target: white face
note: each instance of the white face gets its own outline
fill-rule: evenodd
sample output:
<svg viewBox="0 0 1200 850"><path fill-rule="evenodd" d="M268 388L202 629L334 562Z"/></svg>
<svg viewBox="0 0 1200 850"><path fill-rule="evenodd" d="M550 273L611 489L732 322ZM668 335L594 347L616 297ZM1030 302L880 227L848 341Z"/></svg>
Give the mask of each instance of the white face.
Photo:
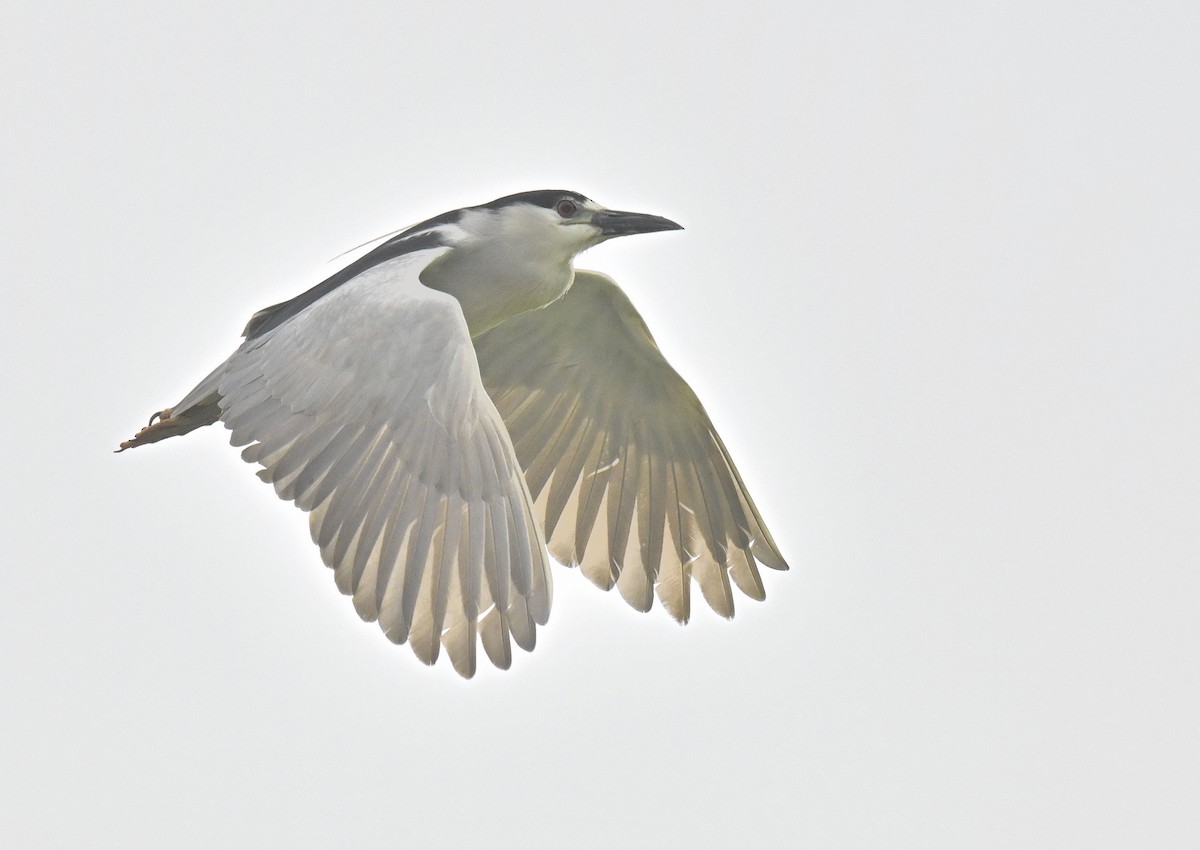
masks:
<svg viewBox="0 0 1200 850"><path fill-rule="evenodd" d="M530 259L552 263L567 262L580 252L603 241L602 230L591 222L593 213L605 209L591 200L579 202L571 198L564 198L551 208L522 203L495 209L468 210L459 222L467 242L473 239L497 240L497 244L511 244Z"/></svg>

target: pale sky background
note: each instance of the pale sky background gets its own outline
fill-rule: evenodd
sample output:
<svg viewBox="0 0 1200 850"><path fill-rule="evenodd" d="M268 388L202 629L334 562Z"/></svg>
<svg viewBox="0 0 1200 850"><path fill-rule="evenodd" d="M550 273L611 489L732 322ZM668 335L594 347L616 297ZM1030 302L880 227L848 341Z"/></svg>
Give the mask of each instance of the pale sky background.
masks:
<svg viewBox="0 0 1200 850"><path fill-rule="evenodd" d="M1194 3L374 3L7 3L0 17L0 235L5 263L0 345L5 365L3 529L7 546L0 578L0 838L5 847L443 847L1194 848L1200 843L1200 8ZM258 481L217 428L117 457L110 450L227 356L250 313L311 286L340 251L405 224L514 191L571 187L611 206L671 216L688 230L612 242L579 263L614 275L638 305L667 355L702 397L793 570L766 575L767 602L741 600L732 623L703 608L681 629L659 608L643 616L560 567L554 609L535 653L464 683L445 662L429 670L357 617L309 541L305 516Z"/></svg>

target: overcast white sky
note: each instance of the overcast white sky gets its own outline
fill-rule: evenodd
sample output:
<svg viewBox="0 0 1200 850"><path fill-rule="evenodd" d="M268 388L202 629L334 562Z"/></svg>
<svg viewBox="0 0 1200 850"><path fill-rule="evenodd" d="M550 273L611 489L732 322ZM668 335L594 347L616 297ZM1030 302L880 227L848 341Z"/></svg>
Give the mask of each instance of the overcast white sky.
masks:
<svg viewBox="0 0 1200 850"><path fill-rule="evenodd" d="M1099 848L1200 846L1200 369L1200 13L1195 3L399 3L8 3L0 17L0 235L5 263L0 340L5 369L3 527L7 547L0 579L0 841L9 847L542 847ZM703 398L793 570L767 575L767 603L742 601L732 623L703 610L683 629L659 610L641 616L564 568L556 573L555 609L535 653L464 683L446 663L429 670L357 618L309 542L305 517L259 482L217 428L119 457L109 451L228 354L250 312L306 289L340 251L404 224L513 191L560 187L683 222L687 231L616 241L581 258L622 282L674 363Z"/></svg>

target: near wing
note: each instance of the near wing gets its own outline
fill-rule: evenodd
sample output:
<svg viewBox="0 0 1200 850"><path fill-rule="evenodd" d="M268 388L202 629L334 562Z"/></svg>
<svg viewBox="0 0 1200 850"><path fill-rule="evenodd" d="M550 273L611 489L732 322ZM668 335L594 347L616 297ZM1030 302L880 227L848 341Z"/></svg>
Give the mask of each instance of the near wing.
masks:
<svg viewBox="0 0 1200 850"><path fill-rule="evenodd" d="M578 564L592 581L606 590L615 585L633 608L650 609L655 586L663 605L679 622L690 616L690 576L696 578L706 600L717 613L730 618L734 609L729 577L749 597L760 600L766 596L755 560L774 569L788 569L696 395L664 359L630 300L608 276L577 270L573 286L563 298L546 307L513 318L474 339L482 378L510 433L553 556L567 564Z"/></svg>
<svg viewBox="0 0 1200 850"><path fill-rule="evenodd" d="M311 533L342 592L350 595L364 620L377 620L390 640L409 643L420 660L432 665L444 644L458 673L468 677L475 671L477 630L493 664L506 669L511 663L510 635L526 651L534 647L535 625L547 622L550 604L548 560L510 439L481 383L476 358L458 301L420 285L417 275L438 253L426 250L385 261L335 289L281 325L247 341L216 375L222 416L236 445L250 444L242 456L265 467L258 475L273 484L278 494L310 512Z"/></svg>

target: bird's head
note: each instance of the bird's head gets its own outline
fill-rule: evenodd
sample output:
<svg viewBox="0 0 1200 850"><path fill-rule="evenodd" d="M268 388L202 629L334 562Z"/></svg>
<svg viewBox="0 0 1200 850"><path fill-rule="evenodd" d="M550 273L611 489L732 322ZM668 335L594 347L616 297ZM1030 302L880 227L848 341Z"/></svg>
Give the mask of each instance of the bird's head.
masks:
<svg viewBox="0 0 1200 850"><path fill-rule="evenodd" d="M674 222L655 215L609 210L575 191L543 190L505 196L485 204L452 211L415 227L399 238L434 231L447 251L420 275L425 285L453 294L459 300L474 335L513 315L547 305L566 293L574 277L572 262L576 254L613 237L683 228Z"/></svg>
<svg viewBox="0 0 1200 850"><path fill-rule="evenodd" d="M682 229L680 225L660 216L607 209L579 193L566 190L539 190L506 196L487 203L461 210L456 222L466 239L477 243L491 241L506 242L527 255L569 259L584 250L614 237L653 232Z"/></svg>

